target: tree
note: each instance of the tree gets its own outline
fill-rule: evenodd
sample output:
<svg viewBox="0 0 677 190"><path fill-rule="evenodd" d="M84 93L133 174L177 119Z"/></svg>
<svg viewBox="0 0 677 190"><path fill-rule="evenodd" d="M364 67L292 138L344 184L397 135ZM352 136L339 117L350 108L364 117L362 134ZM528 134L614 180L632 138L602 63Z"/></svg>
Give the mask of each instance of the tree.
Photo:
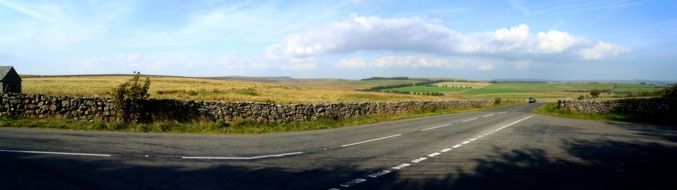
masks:
<svg viewBox="0 0 677 190"><path fill-rule="evenodd" d="M601 93L601 91L599 90L592 90L590 93L591 96L595 98L599 96Z"/></svg>
<svg viewBox="0 0 677 190"><path fill-rule="evenodd" d="M112 94L113 95L112 99L116 109L117 113L118 119L127 122L137 122L142 118L142 114L144 110L144 106L145 102L149 97L148 91L151 83L149 78L147 77L142 81L140 80L141 76L140 72L135 72L132 78L113 89Z"/></svg>

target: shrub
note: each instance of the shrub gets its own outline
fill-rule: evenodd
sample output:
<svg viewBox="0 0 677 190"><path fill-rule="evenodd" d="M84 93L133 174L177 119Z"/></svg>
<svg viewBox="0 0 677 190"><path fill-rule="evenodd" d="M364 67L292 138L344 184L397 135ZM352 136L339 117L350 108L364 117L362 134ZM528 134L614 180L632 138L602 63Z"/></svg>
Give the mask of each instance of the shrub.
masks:
<svg viewBox="0 0 677 190"><path fill-rule="evenodd" d="M495 102L493 102L497 105L500 105L502 103L502 99L500 98L495 98Z"/></svg>
<svg viewBox="0 0 677 190"><path fill-rule="evenodd" d="M133 77L128 81L121 84L117 87L113 89L112 94L113 95L112 99L116 109L117 113L118 119L126 123L131 122L137 122L142 116L144 108L143 106L145 102L149 97L148 90L150 86L150 80L147 76L144 81L140 80L141 76L140 72L134 72Z"/></svg>
<svg viewBox="0 0 677 190"><path fill-rule="evenodd" d="M581 95L576 99L580 100L584 100L585 98L585 96L584 95Z"/></svg>
<svg viewBox="0 0 677 190"><path fill-rule="evenodd" d="M595 98L599 96L601 93L601 91L599 90L591 90L590 95Z"/></svg>

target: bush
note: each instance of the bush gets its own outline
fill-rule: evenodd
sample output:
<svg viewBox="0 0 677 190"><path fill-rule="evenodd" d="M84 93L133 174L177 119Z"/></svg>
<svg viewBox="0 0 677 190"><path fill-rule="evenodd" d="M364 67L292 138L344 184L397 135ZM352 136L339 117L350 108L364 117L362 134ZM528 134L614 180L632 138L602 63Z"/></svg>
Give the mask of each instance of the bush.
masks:
<svg viewBox="0 0 677 190"><path fill-rule="evenodd" d="M495 103L494 101L495 105L500 105L502 103L502 99L500 98L495 98Z"/></svg>
<svg viewBox="0 0 677 190"><path fill-rule="evenodd" d="M585 98L585 96L584 95L581 95L576 99L580 100L584 100Z"/></svg>
<svg viewBox="0 0 677 190"><path fill-rule="evenodd" d="M591 90L590 95L595 98L599 96L601 93L601 91L599 90Z"/></svg>
<svg viewBox="0 0 677 190"><path fill-rule="evenodd" d="M142 117L145 102L149 97L148 89L149 89L151 83L147 76L144 81L140 81L141 76L140 72L134 72L133 77L128 81L121 84L117 87L113 89L112 95L113 95L112 99L116 109L117 113L118 119L126 123L139 121Z"/></svg>

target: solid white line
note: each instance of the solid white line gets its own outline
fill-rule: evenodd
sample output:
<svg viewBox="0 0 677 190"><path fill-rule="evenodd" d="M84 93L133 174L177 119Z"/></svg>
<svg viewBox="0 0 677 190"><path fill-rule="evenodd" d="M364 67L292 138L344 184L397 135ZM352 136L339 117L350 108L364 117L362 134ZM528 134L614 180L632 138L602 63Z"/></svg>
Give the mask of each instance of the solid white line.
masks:
<svg viewBox="0 0 677 190"><path fill-rule="evenodd" d="M443 125L437 126L424 129L420 130L422 131L426 131L439 128L449 126L452 124L445 124Z"/></svg>
<svg viewBox="0 0 677 190"><path fill-rule="evenodd" d="M496 114L489 114L482 116L483 117L487 117L495 115Z"/></svg>
<svg viewBox="0 0 677 190"><path fill-rule="evenodd" d="M477 139L478 138L473 138L469 139L469 141L473 141Z"/></svg>
<svg viewBox="0 0 677 190"><path fill-rule="evenodd" d="M434 153L432 153L427 156L429 157L434 157L441 154L442 153L436 152Z"/></svg>
<svg viewBox="0 0 677 190"><path fill-rule="evenodd" d="M467 122L472 121L477 119L479 118L472 118L470 119L464 120L461 122Z"/></svg>
<svg viewBox="0 0 677 190"><path fill-rule="evenodd" d="M457 148L462 146L462 144L458 144L456 145L455 145L451 148Z"/></svg>
<svg viewBox="0 0 677 190"><path fill-rule="evenodd" d="M6 152L19 153L38 154L46 154L65 155L85 156L110 157L112 155L108 154L104 154L84 153L78 153L60 152L40 151L32 151L14 150L0 150L0 152Z"/></svg>
<svg viewBox="0 0 677 190"><path fill-rule="evenodd" d="M403 163L397 166L391 168L393 169L398 170L399 170L406 167L410 166L412 164L405 163Z"/></svg>
<svg viewBox="0 0 677 190"><path fill-rule="evenodd" d="M375 178L376 178L389 173L392 171L388 170L383 170L378 172L368 175L370 176L368 177Z"/></svg>
<svg viewBox="0 0 677 190"><path fill-rule="evenodd" d="M427 159L426 157L420 157L420 158L412 160L411 162L416 163L418 163Z"/></svg>
<svg viewBox="0 0 677 190"><path fill-rule="evenodd" d="M180 158L187 159L207 159L226 160L250 160L268 158L281 157L295 155L304 153L302 152L291 152L293 153L288 153L271 155L267 155L248 157L182 157Z"/></svg>
<svg viewBox="0 0 677 190"><path fill-rule="evenodd" d="M363 141L349 144L341 145L341 147L345 147L361 144L375 141L382 140L395 137L403 135L401 134L395 134L397 135L393 135L384 137L377 138L375 139L367 140Z"/></svg>
<svg viewBox="0 0 677 190"><path fill-rule="evenodd" d="M451 148L444 148L446 149L442 149L441 152L447 152L451 150Z"/></svg>
<svg viewBox="0 0 677 190"><path fill-rule="evenodd" d="M353 185L367 181L366 179L358 178L356 179L355 179L340 185L341 186L347 188Z"/></svg>
<svg viewBox="0 0 677 190"><path fill-rule="evenodd" d="M460 144L464 144L463 145L470 143L470 141L465 141Z"/></svg>

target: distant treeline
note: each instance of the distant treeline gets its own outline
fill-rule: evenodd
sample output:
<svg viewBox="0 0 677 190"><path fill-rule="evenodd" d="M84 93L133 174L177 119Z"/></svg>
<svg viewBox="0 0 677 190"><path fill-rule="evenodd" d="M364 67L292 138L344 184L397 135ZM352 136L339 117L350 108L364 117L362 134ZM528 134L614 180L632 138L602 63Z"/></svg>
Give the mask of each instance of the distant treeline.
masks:
<svg viewBox="0 0 677 190"><path fill-rule="evenodd" d="M372 78L361 79L362 81L375 80L409 80L409 77L370 77Z"/></svg>
<svg viewBox="0 0 677 190"><path fill-rule="evenodd" d="M436 92L411 92L407 91L391 90L385 90L383 91L378 91L381 92L385 93L402 94L418 95L435 96L444 96L444 93Z"/></svg>
<svg viewBox="0 0 677 190"><path fill-rule="evenodd" d="M526 80L528 81L512 80L493 80L489 82L493 84L500 83L549 83L546 81L530 81Z"/></svg>

